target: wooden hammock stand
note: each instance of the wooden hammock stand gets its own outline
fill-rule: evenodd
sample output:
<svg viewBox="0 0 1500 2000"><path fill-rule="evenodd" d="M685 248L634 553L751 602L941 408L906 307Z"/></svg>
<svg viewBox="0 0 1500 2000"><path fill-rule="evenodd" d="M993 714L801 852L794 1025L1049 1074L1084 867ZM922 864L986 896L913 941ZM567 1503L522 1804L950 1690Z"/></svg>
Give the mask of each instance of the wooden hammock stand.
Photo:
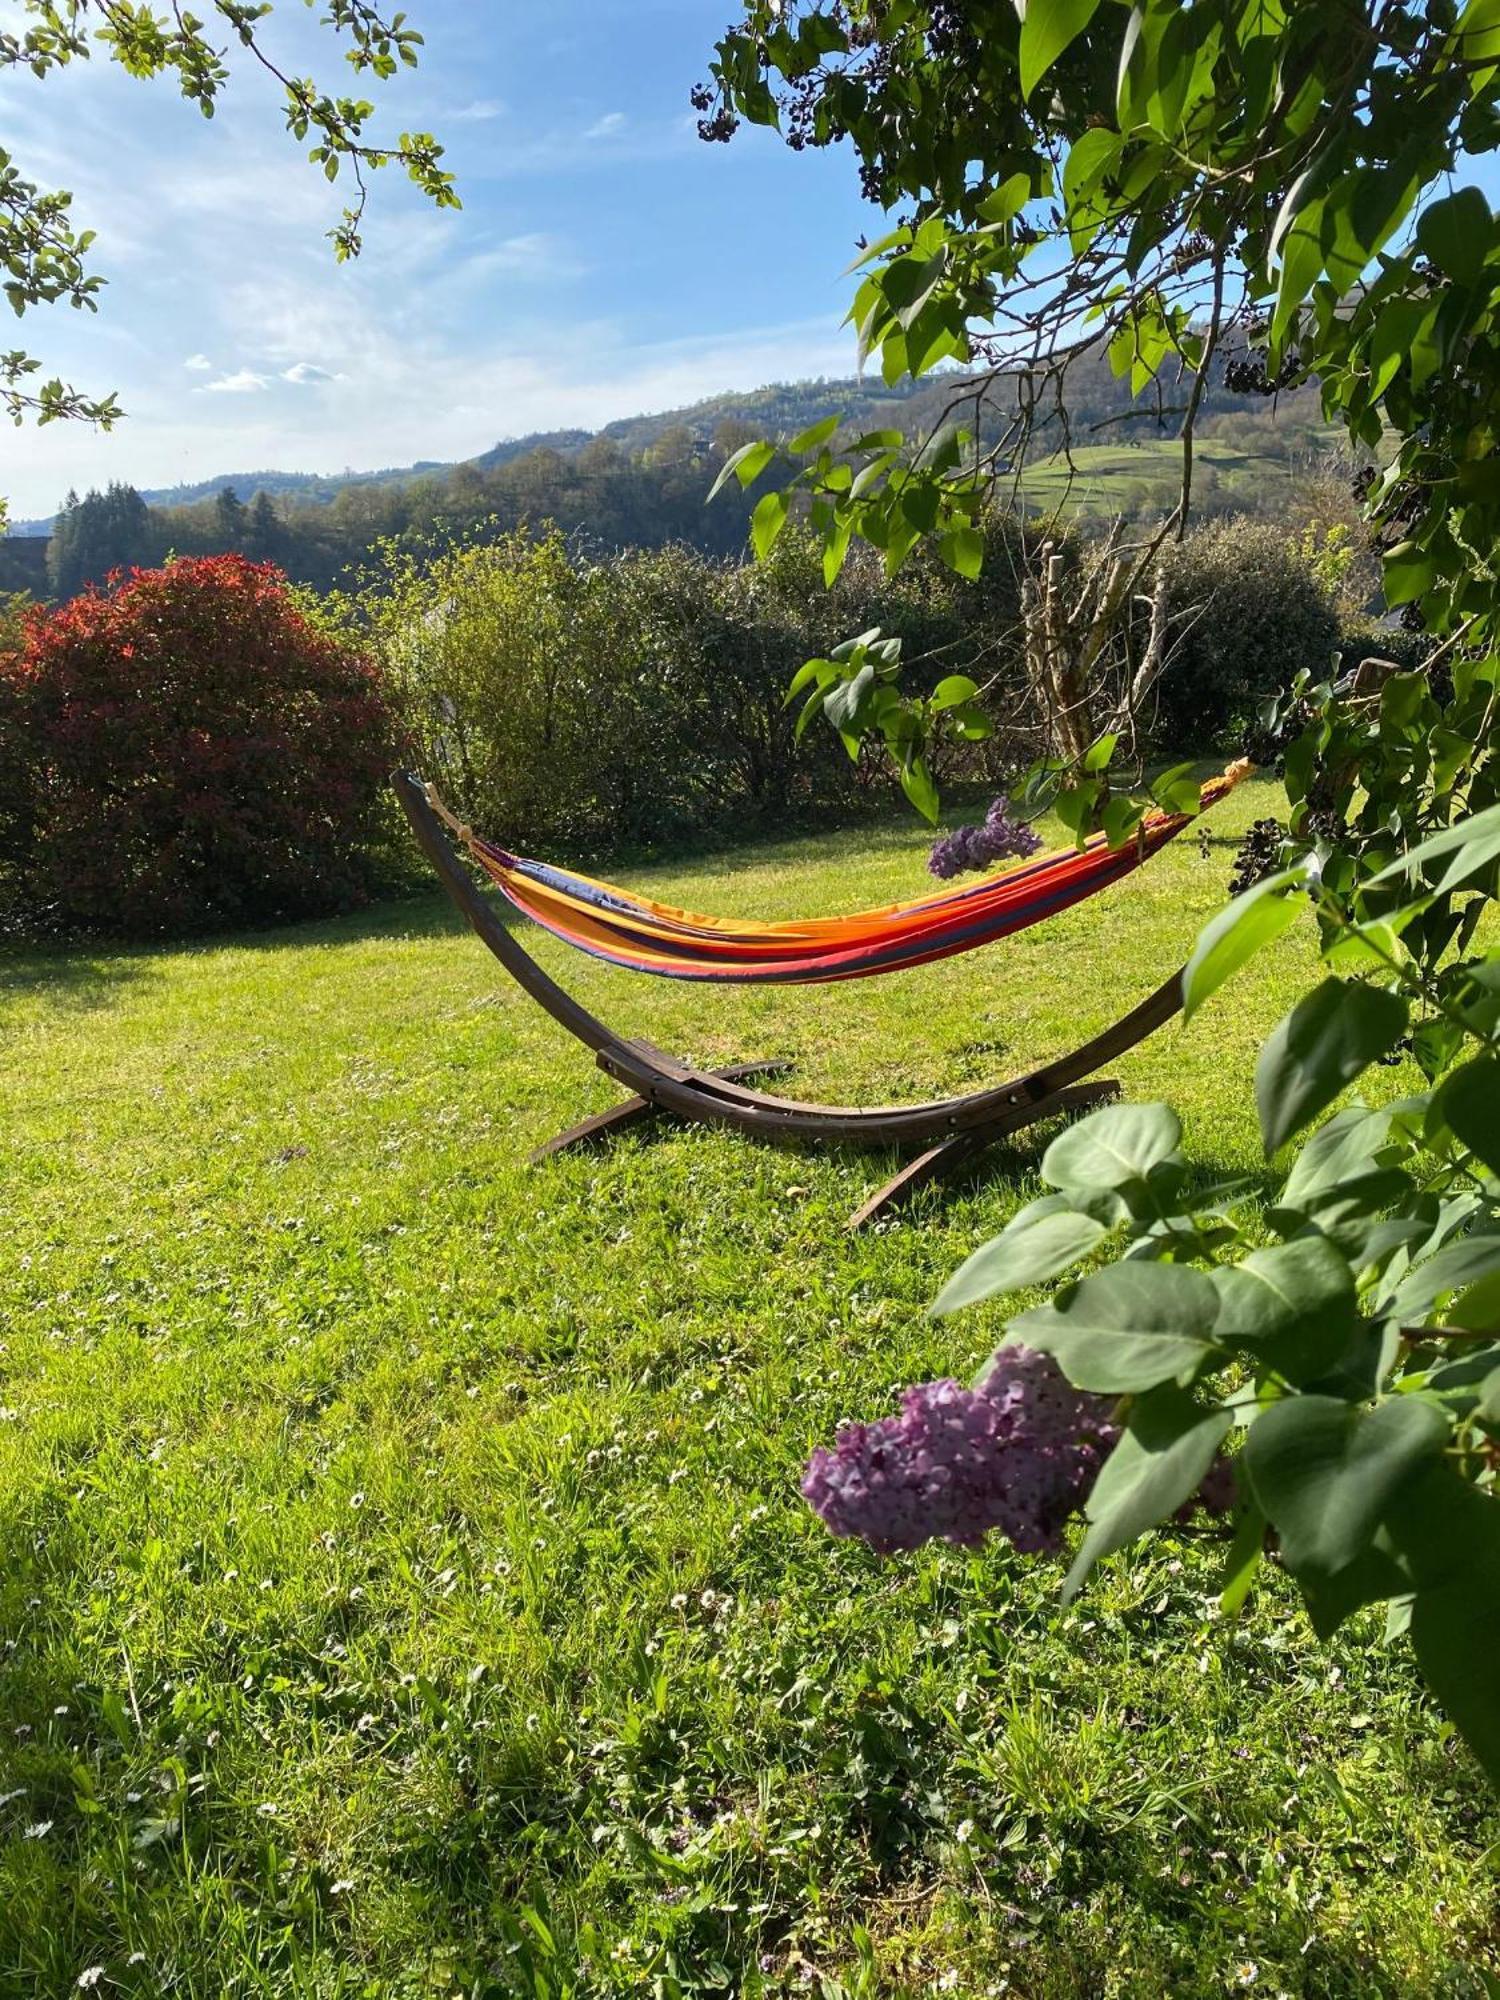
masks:
<svg viewBox="0 0 1500 2000"><path fill-rule="evenodd" d="M771 1095L745 1086L745 1077L776 1075L791 1067L787 1062L750 1062L710 1071L693 1068L643 1040L620 1037L558 985L508 931L462 864L418 777L402 771L392 781L421 847L457 908L523 990L594 1054L598 1066L632 1093L624 1101L571 1127L532 1152L532 1162L600 1140L665 1112L685 1121L729 1126L774 1143L837 1143L872 1149L916 1150L916 1156L854 1211L846 1226L854 1231L895 1208L917 1189L958 1171L992 1142L1044 1119L1111 1100L1120 1095L1118 1080L1094 1076L1101 1066L1139 1043L1178 1012L1183 1001L1180 970L1134 1009L1075 1050L1008 1082L962 1096L907 1106L840 1107Z"/></svg>

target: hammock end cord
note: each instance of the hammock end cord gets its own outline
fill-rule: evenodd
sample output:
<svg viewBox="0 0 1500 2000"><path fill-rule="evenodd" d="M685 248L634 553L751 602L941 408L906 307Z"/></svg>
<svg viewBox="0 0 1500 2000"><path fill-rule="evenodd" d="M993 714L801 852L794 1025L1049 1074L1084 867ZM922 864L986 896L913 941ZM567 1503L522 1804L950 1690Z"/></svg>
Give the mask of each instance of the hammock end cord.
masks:
<svg viewBox="0 0 1500 2000"><path fill-rule="evenodd" d="M1198 812L1202 813L1233 791L1239 784L1255 774L1259 767L1250 757L1240 757L1232 762L1216 777L1205 781L1200 787ZM1139 860L1144 861L1146 857L1146 820L1137 827L1136 838ZM1147 817L1160 821L1182 816L1160 812Z"/></svg>
<svg viewBox="0 0 1500 2000"><path fill-rule="evenodd" d="M415 781L429 807L467 854L482 865L487 861L509 868L516 867L516 857L480 839L469 824L463 821L449 809L433 785L418 777Z"/></svg>

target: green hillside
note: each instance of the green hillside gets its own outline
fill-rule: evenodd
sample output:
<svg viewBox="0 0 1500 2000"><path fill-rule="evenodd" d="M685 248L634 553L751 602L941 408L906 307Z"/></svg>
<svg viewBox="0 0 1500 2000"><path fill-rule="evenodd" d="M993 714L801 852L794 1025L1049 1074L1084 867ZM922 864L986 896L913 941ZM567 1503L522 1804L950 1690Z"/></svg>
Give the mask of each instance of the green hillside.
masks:
<svg viewBox="0 0 1500 2000"><path fill-rule="evenodd" d="M1028 510L1044 512L1054 509L1083 516L1154 511L1171 507L1180 491L1183 457L1181 442L1174 438L1153 438L1136 443L1085 445L1074 449L1069 458L1055 453L1027 464L1019 478L1019 495ZM1271 512L1287 494L1301 469L1300 457L1288 452L1285 438L1268 425L1260 448L1217 437L1198 438L1194 450L1194 503L1202 512ZM1333 432L1327 432L1327 449L1334 449Z"/></svg>

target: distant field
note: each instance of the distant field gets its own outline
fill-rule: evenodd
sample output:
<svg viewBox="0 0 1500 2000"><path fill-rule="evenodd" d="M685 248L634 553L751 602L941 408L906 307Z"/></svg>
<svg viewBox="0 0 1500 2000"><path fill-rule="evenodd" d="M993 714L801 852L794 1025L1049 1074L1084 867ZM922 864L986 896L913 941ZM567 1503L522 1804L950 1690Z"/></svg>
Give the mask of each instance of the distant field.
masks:
<svg viewBox="0 0 1500 2000"><path fill-rule="evenodd" d="M1137 443L1082 444L1072 452L1072 464L1059 456L1040 460L1023 470L1020 489L1028 505L1040 511L1061 510L1084 515L1164 509L1174 502L1182 475L1182 446L1175 438L1155 438ZM1253 451L1214 437L1194 441L1195 507L1201 512L1225 507L1244 512L1270 511L1296 477L1296 460L1284 451ZM1308 432L1310 445L1318 434Z"/></svg>
<svg viewBox="0 0 1500 2000"><path fill-rule="evenodd" d="M722 1133L670 1129L530 1170L525 1150L616 1092L432 897L337 922L177 950L0 956L0 2000L169 1995L176 2000L677 2000L692 1994L791 2000L1218 2000L1232 1992L1342 2000L1494 1995L1496 1804L1372 1611L1320 1646L1278 1572L1239 1623L1215 1615L1223 1537L1179 1532L1107 1561L1076 1607L1059 1609L1060 1564L939 1548L890 1563L828 1536L797 1495L801 1464L842 1418L888 1412L901 1383L977 1369L997 1335L995 1311L934 1322L925 1306L961 1259L1037 1192L1038 1134L994 1151L970 1183L859 1240L840 1225L891 1160L771 1149ZM792 1057L795 1093L876 1101L977 1087L1077 1042L1157 985L1219 902L1239 834L1274 798L1256 781L1131 881L996 948L855 986L728 993L624 976L544 940L540 956L612 1020L703 1062ZM1118 1063L1127 1092L1180 1106L1193 1159L1214 1177L1262 1173L1250 1089L1254 1050L1313 962L1296 932L1187 1025L1174 1023ZM638 878L664 899L766 916L846 909L922 890L924 835L905 818L835 836L709 853Z"/></svg>

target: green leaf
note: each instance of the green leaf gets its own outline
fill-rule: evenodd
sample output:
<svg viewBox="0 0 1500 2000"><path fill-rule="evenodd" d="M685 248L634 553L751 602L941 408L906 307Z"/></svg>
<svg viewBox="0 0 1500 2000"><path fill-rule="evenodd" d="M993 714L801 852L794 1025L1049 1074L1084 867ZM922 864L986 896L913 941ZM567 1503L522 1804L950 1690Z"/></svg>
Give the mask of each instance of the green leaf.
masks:
<svg viewBox="0 0 1500 2000"><path fill-rule="evenodd" d="M1191 763L1182 763L1164 772L1153 781L1150 787L1152 797L1163 810L1172 814L1194 815L1199 811L1201 800L1201 788Z"/></svg>
<svg viewBox="0 0 1500 2000"><path fill-rule="evenodd" d="M1500 1331L1500 1273L1480 1280L1468 1288L1444 1310L1444 1323L1472 1331L1491 1332Z"/></svg>
<svg viewBox="0 0 1500 2000"><path fill-rule="evenodd" d="M1099 124L1084 131L1070 148L1062 175L1063 206L1069 222L1070 245L1075 256L1081 256L1110 216L1110 202L1099 184L1119 160L1124 143L1121 133Z"/></svg>
<svg viewBox="0 0 1500 2000"><path fill-rule="evenodd" d="M1268 1157L1333 1101L1369 1064L1392 1047L1406 1027L1409 1010L1401 995L1364 983L1330 978L1306 995L1274 1031L1261 1050L1256 1069L1256 1097L1265 1149Z"/></svg>
<svg viewBox="0 0 1500 2000"><path fill-rule="evenodd" d="M1276 938L1294 922L1303 906L1293 892L1305 886L1305 869L1301 866L1279 871L1233 899L1201 930L1183 975L1184 1017L1189 1019L1199 1006L1259 950Z"/></svg>
<svg viewBox="0 0 1500 2000"><path fill-rule="evenodd" d="M1019 51L1021 89L1023 97L1029 97L1047 71L1063 53L1087 28L1100 4L1100 0L1029 0L1021 29Z"/></svg>
<svg viewBox="0 0 1500 2000"><path fill-rule="evenodd" d="M817 449L834 435L841 421L841 417L837 412L806 428L792 439L788 448L791 452L799 455L809 453Z"/></svg>
<svg viewBox="0 0 1500 2000"><path fill-rule="evenodd" d="M1296 1384L1316 1379L1336 1363L1348 1343L1356 1317L1355 1278L1347 1260L1325 1236L1309 1236L1249 1253L1237 1266L1216 1268L1210 1275L1220 1301L1213 1337L1222 1345L1247 1351L1253 1360L1267 1364Z"/></svg>
<svg viewBox="0 0 1500 2000"><path fill-rule="evenodd" d="M1308 1139L1294 1162L1280 1196L1280 1205L1295 1209L1304 1208L1311 1199L1329 1189L1339 1189L1378 1167L1377 1155L1387 1146L1392 1117L1389 1108L1373 1109L1355 1103L1334 1115Z"/></svg>
<svg viewBox="0 0 1500 2000"><path fill-rule="evenodd" d="M1383 577L1385 593L1388 603L1393 606L1412 602L1423 596L1437 581L1437 567L1433 555L1409 539L1392 547L1383 556Z"/></svg>
<svg viewBox="0 0 1500 2000"><path fill-rule="evenodd" d="M1307 1573L1298 1578L1312 1625L1319 1637L1327 1640L1354 1611L1368 1605L1403 1597L1411 1588L1412 1577L1382 1544L1383 1535L1347 1564L1330 1575Z"/></svg>
<svg viewBox="0 0 1500 2000"><path fill-rule="evenodd" d="M1110 849L1118 849L1135 836L1145 815L1145 809L1141 803L1122 794L1111 798L1105 807L1101 819L1101 830Z"/></svg>
<svg viewBox="0 0 1500 2000"><path fill-rule="evenodd" d="M969 677L964 675L950 675L940 681L934 689L930 699L934 708L939 711L946 711L971 701L978 692L977 684Z"/></svg>
<svg viewBox="0 0 1500 2000"><path fill-rule="evenodd" d="M1436 1253L1411 1267L1392 1293L1385 1309L1403 1321L1422 1322L1441 1298L1456 1292L1463 1292L1500 1270L1500 1233L1467 1235L1442 1247Z"/></svg>
<svg viewBox="0 0 1500 2000"><path fill-rule="evenodd" d="M737 476L742 489L749 487L774 457L774 447L769 443L753 441L737 449L725 462L713 484L708 497L712 501L725 485L731 475Z"/></svg>
<svg viewBox="0 0 1500 2000"><path fill-rule="evenodd" d="M1118 734L1107 732L1094 741L1086 751L1082 761L1083 770L1090 773L1097 773L1107 768L1112 757L1118 740Z"/></svg>
<svg viewBox="0 0 1500 2000"><path fill-rule="evenodd" d="M1279 352L1280 343L1293 317L1310 292L1324 269L1323 230L1326 202L1320 194L1306 192L1316 182L1321 185L1321 169L1314 168L1296 184L1283 205L1282 216L1289 219L1280 243L1280 270L1271 327L1273 350Z"/></svg>
<svg viewBox="0 0 1500 2000"><path fill-rule="evenodd" d="M1449 1073L1438 1092L1438 1106L1451 1131L1494 1173L1500 1174L1500 1061L1489 1055L1481 1055Z"/></svg>
<svg viewBox="0 0 1500 2000"><path fill-rule="evenodd" d="M903 761L900 768L900 777L903 790L909 802L931 824L936 825L939 816L940 802L939 793L929 768L924 759L919 756Z"/></svg>
<svg viewBox="0 0 1500 2000"><path fill-rule="evenodd" d="M1000 1235L976 1250L946 1284L930 1310L942 1315L994 1296L1044 1282L1056 1276L1096 1247L1108 1232L1104 1224L1071 1208L1063 1197L1055 1195L1031 1204L1012 1219Z"/></svg>
<svg viewBox="0 0 1500 2000"><path fill-rule="evenodd" d="M1007 178L980 202L978 212L985 223L998 226L1006 224L1019 215L1031 196L1031 178L1028 172L1017 172Z"/></svg>
<svg viewBox="0 0 1500 2000"><path fill-rule="evenodd" d="M1368 342L1368 357L1370 373L1370 393L1372 400L1384 394L1410 352L1412 341L1426 309L1421 302L1407 297L1396 297L1382 307Z"/></svg>
<svg viewBox="0 0 1500 2000"><path fill-rule="evenodd" d="M876 686L876 667L867 659L856 672L831 690L825 699L824 710L830 722L842 732L856 733L864 727L866 707Z"/></svg>
<svg viewBox="0 0 1500 2000"><path fill-rule="evenodd" d="M1416 238L1418 249L1452 279L1465 286L1478 282L1493 238L1493 223L1489 203L1478 187L1470 185L1428 206L1417 221Z"/></svg>
<svg viewBox="0 0 1500 2000"><path fill-rule="evenodd" d="M1233 1539L1226 1559L1219 1607L1226 1618L1236 1616L1248 1598L1261 1564L1267 1527L1266 1517L1252 1500L1242 1503Z"/></svg>
<svg viewBox="0 0 1500 2000"><path fill-rule="evenodd" d="M1195 1494L1232 1424L1232 1412L1225 1408L1201 1409L1184 1390L1167 1384L1136 1399L1124 1431L1098 1475L1085 1509L1090 1526L1064 1584L1063 1601L1069 1602L1097 1562L1132 1541L1149 1528L1175 1514Z"/></svg>
<svg viewBox="0 0 1500 2000"><path fill-rule="evenodd" d="M1164 1103L1110 1105L1077 1122L1050 1144L1041 1161L1041 1177L1056 1188L1084 1190L1117 1189L1125 1184L1144 1180L1151 1168L1175 1156L1182 1134L1177 1115Z"/></svg>
<svg viewBox="0 0 1500 2000"><path fill-rule="evenodd" d="M1368 889L1405 876L1411 879L1426 872L1430 864L1449 854L1455 857L1433 885L1434 894L1447 894L1464 885L1500 857L1500 804L1479 812L1429 838L1370 878L1364 887Z"/></svg>
<svg viewBox="0 0 1500 2000"><path fill-rule="evenodd" d="M755 507L751 521L751 538L757 560L765 561L788 519L789 503L786 495L777 490L765 494Z"/></svg>
<svg viewBox="0 0 1500 2000"><path fill-rule="evenodd" d="M1024 1313L1008 1324L1008 1338L1053 1354L1070 1382L1079 1388L1104 1393L1141 1392L1167 1381L1189 1382L1205 1362L1219 1354L1210 1337L1219 1297L1206 1274L1187 1266L1138 1260L1120 1263L1064 1288L1053 1304Z"/></svg>
<svg viewBox="0 0 1500 2000"><path fill-rule="evenodd" d="M958 574L971 581L979 577L983 568L984 544L982 534L970 525L960 523L941 536L939 543L939 553L943 562Z"/></svg>
<svg viewBox="0 0 1500 2000"><path fill-rule="evenodd" d="M1329 1578L1363 1555L1401 1488L1424 1463L1441 1451L1451 1430L1446 1414L1434 1403L1416 1396L1394 1397L1366 1411L1340 1398L1305 1394L1284 1399L1261 1413L1248 1431L1242 1461L1256 1499L1279 1534L1285 1559L1297 1577Z"/></svg>
<svg viewBox="0 0 1500 2000"><path fill-rule="evenodd" d="M1413 1603L1409 1628L1416 1659L1430 1687L1463 1736L1493 1786L1500 1788L1500 1685L1493 1666L1500 1653L1500 1568L1492 1547L1487 1552L1488 1574L1482 1583L1475 1578L1418 1593ZM1495 1508L1494 1500L1482 1503Z"/></svg>
<svg viewBox="0 0 1500 2000"><path fill-rule="evenodd" d="M1478 1489L1449 1464L1434 1465L1409 1488L1391 1522L1390 1534L1418 1584L1409 1625L1416 1660L1437 1698L1458 1727L1493 1785L1500 1786L1500 1686L1494 1668L1500 1645L1500 1501Z"/></svg>

